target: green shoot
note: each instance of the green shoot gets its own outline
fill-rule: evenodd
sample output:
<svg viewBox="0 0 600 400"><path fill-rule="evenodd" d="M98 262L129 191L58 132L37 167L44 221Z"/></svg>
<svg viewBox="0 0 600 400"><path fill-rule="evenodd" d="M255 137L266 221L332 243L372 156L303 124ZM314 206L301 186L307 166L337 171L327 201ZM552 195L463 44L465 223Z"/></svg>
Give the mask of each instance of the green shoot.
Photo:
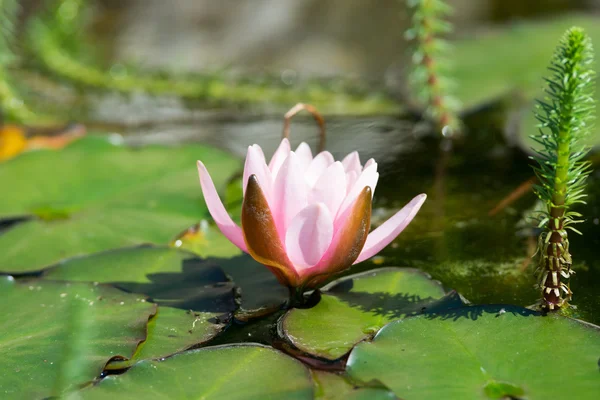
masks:
<svg viewBox="0 0 600 400"><path fill-rule="evenodd" d="M590 163L584 159L589 150L586 143L594 119L595 103L592 96L594 91L593 49L590 39L581 28L573 27L566 32L555 52L549 67L552 76L546 79L546 100L538 102L536 117L541 122L539 133L531 137L542 146L534 158L538 164L534 169L540 183L533 188L545 206L539 226L544 229L539 238L539 247L540 257L538 271L538 284L542 292L542 308L551 311L565 306L573 295L568 282L573 273L567 230L578 232L572 225L580 222L580 214L572 210L573 205L584 202L585 181L590 172Z"/></svg>

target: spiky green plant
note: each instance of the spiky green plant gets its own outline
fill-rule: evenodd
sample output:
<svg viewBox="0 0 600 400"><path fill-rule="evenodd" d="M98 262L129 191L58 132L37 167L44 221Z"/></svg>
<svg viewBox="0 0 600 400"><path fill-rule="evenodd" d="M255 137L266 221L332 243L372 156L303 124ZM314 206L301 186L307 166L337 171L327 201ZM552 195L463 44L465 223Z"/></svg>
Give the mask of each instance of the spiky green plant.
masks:
<svg viewBox="0 0 600 400"><path fill-rule="evenodd" d="M408 0L407 4L413 11L412 26L405 34L406 38L414 42L412 56L413 68L409 78L411 88L425 107L426 115L440 128L448 127L442 131L446 134L457 131L460 127L460 121L456 114L460 103L450 94L453 84L449 77L451 64L448 57L450 46L442 37L452 31L452 26L446 19L452 12L452 8L442 0Z"/></svg>
<svg viewBox="0 0 600 400"><path fill-rule="evenodd" d="M593 52L591 40L581 28L573 27L565 33L552 58L549 69L552 73L551 77L546 79L545 93L548 95L544 101L537 101L536 118L541 122L538 134L531 137L543 147L533 158L538 162L534 168L540 183L533 188L546 207L539 225L544 229L539 238L539 249L538 284L542 292L542 309L555 310L565 306L573 295L569 285L569 279L573 273L567 230L578 232L572 225L580 222L581 214L572 210L573 206L584 201L585 181L590 172L590 162L584 160L589 150L586 140L594 119L595 103L593 98L594 88Z"/></svg>

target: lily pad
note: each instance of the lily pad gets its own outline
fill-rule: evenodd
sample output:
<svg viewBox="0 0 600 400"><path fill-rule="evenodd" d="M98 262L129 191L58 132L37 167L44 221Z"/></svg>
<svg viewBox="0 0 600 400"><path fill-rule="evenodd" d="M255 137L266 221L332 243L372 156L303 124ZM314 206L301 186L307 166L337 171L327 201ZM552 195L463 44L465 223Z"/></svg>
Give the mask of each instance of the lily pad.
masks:
<svg viewBox="0 0 600 400"><path fill-rule="evenodd" d="M107 137L89 136L74 143L60 151L42 150L23 154L0 165L0 181L5 189L0 204L0 218L30 217L27 221L15 225L0 236L0 264L3 272L22 273L41 269L69 257L144 243L167 244L176 234L209 215L201 196L195 164L197 159L202 159L209 169L217 187L221 187L240 165L239 161L227 154L212 148L196 145L172 148L153 146L136 149L113 145Z"/></svg>
<svg viewBox="0 0 600 400"><path fill-rule="evenodd" d="M146 302L143 297L123 292L107 286L84 283L69 283L33 280L18 283L10 276L0 277L0 302L3 306L0 322L0 355L3 372L0 377L0 392L3 398L45 398L57 395L98 378L108 360L131 357L140 342L145 339L148 319L156 310L156 305Z"/></svg>
<svg viewBox="0 0 600 400"><path fill-rule="evenodd" d="M236 307L233 284L215 263L199 258L195 255L184 251L165 247L155 247L147 246L116 250L67 260L46 271L42 278L56 280L110 283L119 288L131 292L144 294L160 305L157 314L149 321L147 340L140 345L133 358L110 363L108 369L121 369L141 360L165 357L206 342L214 337L225 329Z"/></svg>
<svg viewBox="0 0 600 400"><path fill-rule="evenodd" d="M280 328L287 339L299 349L316 356L328 359L336 359L347 353L357 343L374 335L385 325L393 320L424 312L431 307L439 307L437 300L443 297L445 292L440 283L432 280L426 274L415 269L385 268L345 277L326 288L317 306L309 309L293 309L284 316ZM457 306L455 298L448 307ZM462 304L458 299L458 307Z"/></svg>
<svg viewBox="0 0 600 400"><path fill-rule="evenodd" d="M544 317L530 310L511 306L477 306L464 308L434 315L424 315L393 322L381 330L372 342L361 343L351 352L347 366L350 376L362 382L377 380L393 390L398 397L409 399L485 399L522 398L532 399L567 398L586 400L597 399L600 389L598 358L600 354L600 327L555 315Z"/></svg>
<svg viewBox="0 0 600 400"><path fill-rule="evenodd" d="M107 365L106 370L116 370L126 368L142 360L149 360L163 358L209 341L225 329L227 325L225 320L215 313L186 311L170 307L159 307L156 315L149 320L147 331L147 339L141 343L134 355L130 359L113 361Z"/></svg>
<svg viewBox="0 0 600 400"><path fill-rule="evenodd" d="M209 312L221 314L231 312L236 308L233 284L226 276L220 267L213 262L202 259L191 253L166 247L143 246L121 249L67 260L45 272L44 278L59 280L110 283L126 291L145 294L158 304L188 310Z"/></svg>
<svg viewBox="0 0 600 400"><path fill-rule="evenodd" d="M316 370L312 370L312 375L316 388L315 399L320 400L390 400L398 398L392 392L384 388L364 387L357 386L348 381L346 377L333 373Z"/></svg>
<svg viewBox="0 0 600 400"><path fill-rule="evenodd" d="M313 399L313 386L309 371L299 362L271 348L255 344L245 345L208 347L179 354L161 361L142 361L121 375L108 376L96 385L83 390L73 397L77 399L117 399L148 398L177 399L188 398L209 400L214 399L258 399Z"/></svg>

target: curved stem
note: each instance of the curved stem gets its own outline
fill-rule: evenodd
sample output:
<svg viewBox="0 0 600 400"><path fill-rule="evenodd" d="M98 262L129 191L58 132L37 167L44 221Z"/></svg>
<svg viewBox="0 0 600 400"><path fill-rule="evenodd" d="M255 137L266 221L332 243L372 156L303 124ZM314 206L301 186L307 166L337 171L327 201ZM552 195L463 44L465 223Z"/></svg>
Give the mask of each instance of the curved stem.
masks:
<svg viewBox="0 0 600 400"><path fill-rule="evenodd" d="M325 121L322 115L318 112L316 108L310 104L298 103L287 112L284 116L284 124L282 138L289 138L290 134L290 129L291 119L301 111L305 110L309 112L313 117L319 126L320 128L320 135L319 152L324 151L326 143L326 134Z"/></svg>

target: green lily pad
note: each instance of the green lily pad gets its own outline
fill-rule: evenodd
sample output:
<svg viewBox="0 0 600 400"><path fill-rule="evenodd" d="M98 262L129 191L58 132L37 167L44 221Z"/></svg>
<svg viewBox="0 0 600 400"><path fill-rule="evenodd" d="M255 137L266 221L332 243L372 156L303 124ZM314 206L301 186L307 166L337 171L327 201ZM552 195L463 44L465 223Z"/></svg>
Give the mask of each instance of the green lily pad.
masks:
<svg viewBox="0 0 600 400"><path fill-rule="evenodd" d="M187 311L170 307L159 307L157 313L149 320L147 331L147 339L141 343L134 355L128 360L118 360L108 363L106 370L116 370L126 368L142 360L149 360L163 358L209 341L225 329L227 325L225 320L215 313Z"/></svg>
<svg viewBox="0 0 600 400"><path fill-rule="evenodd" d="M43 276L48 279L108 283L127 291L144 294L160 305L190 310L224 314L231 312L236 308L233 283L229 281L221 268L213 262L202 259L193 254L179 250L166 247L143 246L121 249L67 260L46 271Z"/></svg>
<svg viewBox="0 0 600 400"><path fill-rule="evenodd" d="M107 138L90 136L80 140L60 151L44 150L26 153L0 165L0 181L5 189L0 204L0 218L30 217L27 221L16 224L0 236L0 265L3 272L20 273L38 270L53 264L64 258L144 243L166 244L178 233L209 215L201 195L195 163L199 158L206 164L217 187L221 187L240 165L239 161L227 154L212 148L196 145L188 145L174 148L153 146L136 149L112 145Z"/></svg>
<svg viewBox="0 0 600 400"><path fill-rule="evenodd" d="M79 386L98 378L109 360L131 357L140 342L145 339L148 319L156 310L156 305L146 302L143 297L125 293L107 286L84 283L69 283L33 280L17 282L10 276L0 277L0 299L3 309L0 319L0 355L3 372L0 376L0 392L3 398L48 398Z"/></svg>
<svg viewBox="0 0 600 400"><path fill-rule="evenodd" d="M477 306L464 308L434 315L424 315L393 322L382 329L372 342L361 343L352 350L346 368L351 377L363 382L377 380L391 389L399 397L409 399L499 399L508 398L547 399L597 399L600 392L599 358L600 354L600 327L555 315L545 317L526 309L510 306Z"/></svg>
<svg viewBox="0 0 600 400"><path fill-rule="evenodd" d="M125 291L144 294L160 305L157 314L148 323L148 338L138 349L133 358L122 361L112 362L107 368L114 369L125 368L141 360L165 357L206 342L214 337L225 329L236 306L233 284L219 267L213 262L201 259L193 254L184 251L166 247L143 246L112 251L67 260L44 272L43 278L67 281L94 282L109 283Z"/></svg>
<svg viewBox="0 0 600 400"><path fill-rule="evenodd" d="M281 331L290 342L302 351L328 359L336 359L347 353L357 343L374 335L385 325L393 320L420 313L431 307L440 307L436 300L443 297L445 292L440 283L433 281L424 273L414 269L390 268L381 269L345 277L326 288L318 304L311 309L294 309L288 312L281 321ZM454 307L462 305L452 300Z"/></svg>
<svg viewBox="0 0 600 400"><path fill-rule="evenodd" d="M333 373L316 370L312 370L312 375L316 388L315 399L320 400L390 400L398 398L390 391L382 388L366 387L360 387L355 385L348 381L346 377Z"/></svg>
<svg viewBox="0 0 600 400"><path fill-rule="evenodd" d="M313 386L309 371L299 362L269 347L254 344L250 345L220 346L199 349L179 354L161 361L142 361L121 375L108 376L96 385L83 390L73 397L79 399L128 399L139 398L184 399L258 399L313 399Z"/></svg>

